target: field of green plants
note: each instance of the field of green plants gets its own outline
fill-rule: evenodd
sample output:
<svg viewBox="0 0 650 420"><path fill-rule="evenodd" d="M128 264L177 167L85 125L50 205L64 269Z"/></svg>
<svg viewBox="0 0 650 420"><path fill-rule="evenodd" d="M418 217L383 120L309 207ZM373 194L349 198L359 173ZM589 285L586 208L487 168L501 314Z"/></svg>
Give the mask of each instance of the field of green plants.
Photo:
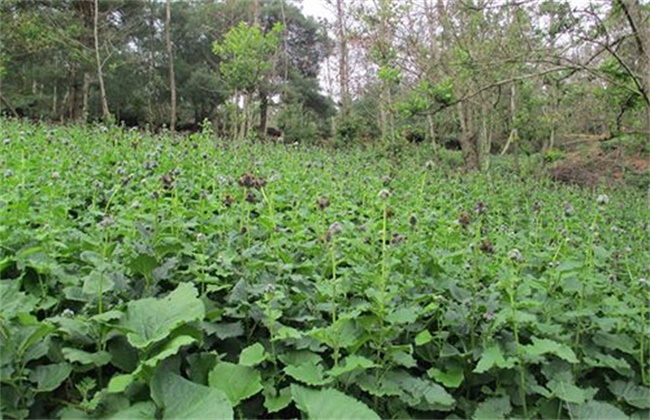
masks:
<svg viewBox="0 0 650 420"><path fill-rule="evenodd" d="M3 120L0 141L0 415L4 418L300 418L648 418L650 414L650 317L648 311L650 257L647 195L637 190L580 190L502 171L488 175L444 172L433 162L426 147L406 146L400 156L384 156L382 151L321 149L293 146L249 144L236 147L215 139L208 130L185 138L155 137L117 128L47 127Z"/></svg>

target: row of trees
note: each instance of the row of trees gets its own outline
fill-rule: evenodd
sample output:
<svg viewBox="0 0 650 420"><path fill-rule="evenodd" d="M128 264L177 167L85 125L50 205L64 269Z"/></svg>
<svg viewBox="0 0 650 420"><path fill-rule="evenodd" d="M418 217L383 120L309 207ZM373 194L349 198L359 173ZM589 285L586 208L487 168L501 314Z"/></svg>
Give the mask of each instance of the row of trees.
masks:
<svg viewBox="0 0 650 420"><path fill-rule="evenodd" d="M297 6L283 0L227 1L86 0L3 0L0 4L1 38L0 63L2 108L4 113L33 118L64 122L115 121L131 126L158 128L164 125L173 129L194 129L206 119L215 123L224 134L240 136L261 125L264 132L269 113L275 122L287 127L289 136L318 138L330 136L330 120L336 111L332 100L321 94L318 82L318 65L328 57L333 45L322 26L313 19L305 17Z"/></svg>
<svg viewBox="0 0 650 420"><path fill-rule="evenodd" d="M469 167L488 168L490 154L511 151L521 146L531 151L551 148L562 142L605 139L615 136L635 137L650 144L650 2L637 0L586 1L524 0L329 0L336 19L337 58L330 68L339 70L337 90L342 98L342 115L350 115L346 127L351 137L425 139L437 146L452 141L459 144Z"/></svg>
<svg viewBox="0 0 650 420"><path fill-rule="evenodd" d="M153 0L3 0L0 6L2 108L4 112L59 121L119 120L131 125L189 127L209 118L227 136L244 137L256 128L264 134L269 123L284 130L287 141L307 141L331 137L343 142L370 142L425 141L437 147L459 145L469 167L488 168L490 153L521 149L536 150L552 148L560 142L583 137L606 138L620 134L650 140L650 2L643 0L576 1L558 0L322 0L330 6L331 19L319 21L304 16L297 4L287 0L193 0L160 2Z"/></svg>

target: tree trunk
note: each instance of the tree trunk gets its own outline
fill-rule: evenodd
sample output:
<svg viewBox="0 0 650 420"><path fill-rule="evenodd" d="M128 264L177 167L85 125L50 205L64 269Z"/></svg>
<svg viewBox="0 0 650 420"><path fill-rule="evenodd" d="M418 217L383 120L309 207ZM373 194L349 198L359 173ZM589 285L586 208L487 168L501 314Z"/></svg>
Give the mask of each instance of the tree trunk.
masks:
<svg viewBox="0 0 650 420"><path fill-rule="evenodd" d="M476 147L476 135L474 128L472 110L471 104L460 102L457 107L461 128L461 134L459 140L461 147L466 167L471 170L479 169L479 162Z"/></svg>
<svg viewBox="0 0 650 420"><path fill-rule="evenodd" d="M89 95L90 79L90 75L88 72L84 72L83 78L82 93L82 109L80 118L81 118L83 122L87 122L88 118L89 110Z"/></svg>
<svg viewBox="0 0 650 420"><path fill-rule="evenodd" d="M98 24L98 15L99 13L98 0L94 0L94 15L93 34L94 38L95 54L97 69L97 74L99 83L100 91L100 97L102 112L102 118L104 122L109 121L110 117L107 101L102 69L102 66L99 49Z"/></svg>
<svg viewBox="0 0 650 420"><path fill-rule="evenodd" d="M344 0L336 0L337 26L337 35L339 46L339 77L342 114L345 117L349 111L350 101L349 76L348 61L348 48L346 31L345 10Z"/></svg>
<svg viewBox="0 0 650 420"><path fill-rule="evenodd" d="M268 96L265 91L260 91L259 96L260 94L260 117L259 134L261 139L265 139L267 131L268 119L268 115L269 103Z"/></svg>
<svg viewBox="0 0 650 420"><path fill-rule="evenodd" d="M435 123L432 115L428 114L430 115L427 115L427 119L429 134L430 139L432 148L434 149L434 152L437 148L436 135Z"/></svg>
<svg viewBox="0 0 650 420"><path fill-rule="evenodd" d="M176 104L176 88L174 62L171 39L171 0L167 0L166 7L166 11L165 32L167 52L169 61L169 78L171 95L170 126L171 133L175 132L177 115Z"/></svg>

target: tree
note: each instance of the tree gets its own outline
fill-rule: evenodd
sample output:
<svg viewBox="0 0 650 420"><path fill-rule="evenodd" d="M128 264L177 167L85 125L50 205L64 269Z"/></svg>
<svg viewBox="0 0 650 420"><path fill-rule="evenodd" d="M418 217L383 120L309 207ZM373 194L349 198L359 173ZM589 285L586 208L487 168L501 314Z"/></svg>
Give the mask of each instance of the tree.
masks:
<svg viewBox="0 0 650 420"><path fill-rule="evenodd" d="M241 121L241 128L235 131L235 138L241 139L248 134L252 124L252 95L262 89L263 83L268 79L273 68L272 58L277 51L281 33L283 29L281 24L275 24L269 33L264 34L259 26L252 26L241 21L237 26L230 29L226 34L222 42L214 42L213 47L214 53L223 59L220 69L225 81L233 91L233 106L237 109L239 100L243 100L243 117Z"/></svg>
<svg viewBox="0 0 650 420"><path fill-rule="evenodd" d="M176 125L176 87L174 65L174 61L171 38L171 0L167 0L166 5L165 33L167 53L169 62L169 74L170 94L171 96L170 101L171 107L170 114L170 130L175 133Z"/></svg>

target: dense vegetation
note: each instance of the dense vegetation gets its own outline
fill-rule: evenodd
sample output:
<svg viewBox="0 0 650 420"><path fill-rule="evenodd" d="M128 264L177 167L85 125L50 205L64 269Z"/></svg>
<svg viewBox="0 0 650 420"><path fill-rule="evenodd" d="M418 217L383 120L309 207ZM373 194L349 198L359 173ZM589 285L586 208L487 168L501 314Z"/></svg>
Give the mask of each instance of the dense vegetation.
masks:
<svg viewBox="0 0 650 420"><path fill-rule="evenodd" d="M650 127L650 5L647 0L576 1L426 0L328 0L330 16L318 21L290 0L1 0L0 5L0 355L0 418L650 418L650 229L648 222Z"/></svg>
<svg viewBox="0 0 650 420"><path fill-rule="evenodd" d="M289 143L385 144L407 140L462 150L466 166L487 170L491 153L532 153L582 141L619 140L650 144L650 3L646 0L577 1L423 0L329 0L329 21L306 17L296 3L283 0L192 0L172 1L118 0L3 0L0 4L0 110L5 114L49 121L122 123L133 126L197 131L206 118L223 137L238 138L257 132L263 137L270 126ZM305 14L314 3L305 2Z"/></svg>
<svg viewBox="0 0 650 420"><path fill-rule="evenodd" d="M438 418L445 417L648 418L650 406L648 284L649 238L646 195L632 189L581 189L556 185L545 178L536 178L525 160L516 176L509 161L497 161L491 174L450 172L432 161L430 148L328 150L309 147L237 143L216 139L209 126L188 138L156 137L114 127L52 127L4 120L0 159L0 404L2 418L53 417L179 418L183 417Z"/></svg>

